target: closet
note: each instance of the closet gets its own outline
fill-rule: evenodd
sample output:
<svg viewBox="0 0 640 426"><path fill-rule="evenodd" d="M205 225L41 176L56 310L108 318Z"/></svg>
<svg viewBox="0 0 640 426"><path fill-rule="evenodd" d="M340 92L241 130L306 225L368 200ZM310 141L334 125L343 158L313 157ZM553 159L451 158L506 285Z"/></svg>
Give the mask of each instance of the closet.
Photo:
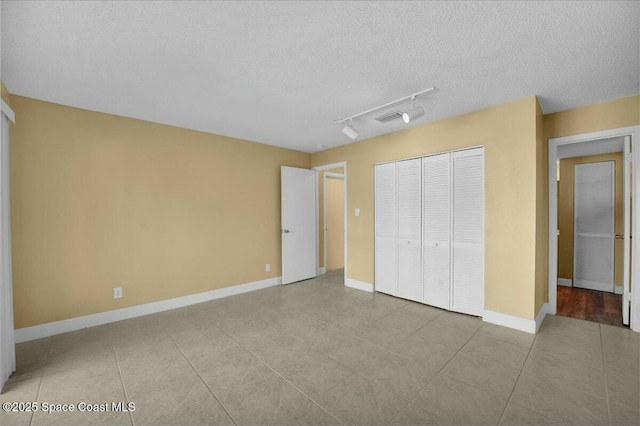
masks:
<svg viewBox="0 0 640 426"><path fill-rule="evenodd" d="M475 315L482 315L484 304L484 148L475 148L466 150L437 154L424 157L375 165L375 290L380 292L450 310Z"/></svg>

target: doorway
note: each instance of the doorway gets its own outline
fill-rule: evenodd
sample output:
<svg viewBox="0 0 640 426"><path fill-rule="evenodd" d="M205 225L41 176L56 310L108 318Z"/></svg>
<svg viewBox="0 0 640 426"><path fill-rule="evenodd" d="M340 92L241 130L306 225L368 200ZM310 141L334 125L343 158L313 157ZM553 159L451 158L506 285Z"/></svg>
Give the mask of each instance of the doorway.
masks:
<svg viewBox="0 0 640 426"><path fill-rule="evenodd" d="M624 275L624 247L622 239L615 239L624 235L624 183L623 172L625 165L623 161L624 136L597 140L577 145L565 145L558 147L558 284L557 295L559 315L619 326L623 325L622 309L623 297L614 295L614 289L619 288L618 294L622 294ZM613 308L615 303L621 304L618 308Z"/></svg>
<svg viewBox="0 0 640 426"><path fill-rule="evenodd" d="M640 126L553 139L549 140L549 279L547 313L576 317L582 319L615 325L628 324L635 332L640 330L640 317L638 313L638 292L632 293L632 281L638 282L631 274L633 259L630 254L639 252L632 248L631 216L636 214L637 208L631 208L631 191L637 190L636 177L632 176L631 159L639 154L632 150L632 142L640 133Z"/></svg>
<svg viewBox="0 0 640 426"><path fill-rule="evenodd" d="M323 173L324 216L324 255L326 271L331 272L344 268L344 177L343 173L328 172Z"/></svg>
<svg viewBox="0 0 640 426"><path fill-rule="evenodd" d="M318 207L316 216L318 245L317 267L318 275L324 274L330 271L335 271L332 273L343 275L345 286L353 286L347 278L348 243L347 239L348 231L348 217L347 213L348 193L347 162L340 162L319 166L313 168L317 173L317 190L318 198L317 203Z"/></svg>
<svg viewBox="0 0 640 426"><path fill-rule="evenodd" d="M623 326L622 316L623 246L621 237L624 232L623 151L624 137L613 140L598 141L599 148L620 151L604 154L575 157L565 157L567 148L560 147L558 165L558 262L557 315L570 317L617 326ZM588 145L583 145L583 152L588 152Z"/></svg>

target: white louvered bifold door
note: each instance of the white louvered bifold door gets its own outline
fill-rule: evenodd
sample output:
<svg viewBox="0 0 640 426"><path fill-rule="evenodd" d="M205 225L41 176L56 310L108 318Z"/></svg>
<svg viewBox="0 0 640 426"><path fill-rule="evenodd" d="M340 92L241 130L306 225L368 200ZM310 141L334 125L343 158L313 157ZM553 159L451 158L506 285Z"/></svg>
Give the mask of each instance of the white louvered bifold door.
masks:
<svg viewBox="0 0 640 426"><path fill-rule="evenodd" d="M453 224L452 245L452 291L451 310L478 316L482 315L484 306L484 159L484 148L473 149L452 153L452 185L453 213L452 220Z"/></svg>
<svg viewBox="0 0 640 426"><path fill-rule="evenodd" d="M388 163L375 166L375 290L381 292L393 295L397 295L397 267L396 244L397 221L396 188L396 163Z"/></svg>
<svg viewBox="0 0 640 426"><path fill-rule="evenodd" d="M614 292L614 261L615 175L615 163L612 161L574 165L574 286L594 290Z"/></svg>
<svg viewBox="0 0 640 426"><path fill-rule="evenodd" d="M398 236L397 240L398 250L398 296L409 300L422 301L421 256L421 202L422 198L421 181L421 173L422 165L421 158L397 162Z"/></svg>
<svg viewBox="0 0 640 426"><path fill-rule="evenodd" d="M423 173L423 286L424 290L423 303L450 310L450 240L451 216L450 153L428 156L422 159Z"/></svg>

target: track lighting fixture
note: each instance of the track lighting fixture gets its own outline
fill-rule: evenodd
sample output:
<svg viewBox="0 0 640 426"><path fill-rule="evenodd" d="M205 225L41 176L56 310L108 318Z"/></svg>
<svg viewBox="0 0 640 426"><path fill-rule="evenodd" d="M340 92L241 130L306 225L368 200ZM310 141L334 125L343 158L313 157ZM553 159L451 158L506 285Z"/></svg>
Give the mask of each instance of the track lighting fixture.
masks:
<svg viewBox="0 0 640 426"><path fill-rule="evenodd" d="M407 124L416 119L424 115L424 111L423 107L420 106L412 108L410 111L402 113L402 118L405 124L406 123Z"/></svg>
<svg viewBox="0 0 640 426"><path fill-rule="evenodd" d="M410 111L402 113L397 111L378 118L378 121L385 122L390 121L395 117L401 115L403 120L407 124L424 115L424 111L423 106L415 107L415 101L417 97L426 94L435 90L435 86L387 103L367 110L357 114L340 119L335 120L333 121L340 124L348 121L350 124L346 124L342 130L344 134L353 140L355 140L358 135L358 131L355 130L352 125L352 119L366 115L379 110L384 109L401 102L409 100L413 100L413 107Z"/></svg>
<svg viewBox="0 0 640 426"><path fill-rule="evenodd" d="M349 119L349 124L346 124L342 130L342 132L346 135L351 139L354 140L356 139L358 135L358 131L353 128L352 121L353 120Z"/></svg>
<svg viewBox="0 0 640 426"><path fill-rule="evenodd" d="M410 111L402 113L402 118L405 124L409 124L412 121L424 115L424 109L420 106L416 108L415 103L416 98L415 96L411 98L412 100L412 108Z"/></svg>

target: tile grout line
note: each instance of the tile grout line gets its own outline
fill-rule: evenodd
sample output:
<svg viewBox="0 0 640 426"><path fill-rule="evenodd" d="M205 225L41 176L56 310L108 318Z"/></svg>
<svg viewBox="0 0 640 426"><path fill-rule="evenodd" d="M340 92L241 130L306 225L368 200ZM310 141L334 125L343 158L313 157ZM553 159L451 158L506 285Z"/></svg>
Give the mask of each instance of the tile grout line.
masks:
<svg viewBox="0 0 640 426"><path fill-rule="evenodd" d="M38 390L36 396L36 401L38 402L40 397L40 393L42 385L42 383L44 379L44 374L49 360L49 356L51 351L53 339L53 337L50 337L49 341L49 345L47 349L47 353L45 357L45 361L44 364L40 378L40 381L38 386ZM31 413L29 425L33 425L33 421L35 413L35 411Z"/></svg>
<svg viewBox="0 0 640 426"><path fill-rule="evenodd" d="M127 403L131 402L128 396L124 382L121 369L119 363L116 350L114 345L112 343L112 350L116 363L123 390ZM135 426L135 423L132 412L128 410L132 426Z"/></svg>
<svg viewBox="0 0 640 426"><path fill-rule="evenodd" d="M436 317L437 318L445 312L442 312L437 315L431 319L429 320L424 324L401 340L401 341L397 343L400 344L405 341L410 337L415 335L421 330L428 325L435 321ZM411 316L415 318L419 317L408 314L404 314ZM430 305L426 305L424 306L428 306ZM397 312L399 311L395 311L393 312ZM421 336L416 336L419 337Z"/></svg>
<svg viewBox="0 0 640 426"><path fill-rule="evenodd" d="M506 410L510 402L520 379L531 353L537 339L537 334L538 333L534 334L534 339L530 346L526 357L520 369L520 371L511 391L504 408L499 419L498 423L499 425L502 421L506 412Z"/></svg>
<svg viewBox="0 0 640 426"><path fill-rule="evenodd" d="M453 359L472 338L477 334L481 327L479 327L465 342L449 359L425 384L416 394L410 401L412 404L420 394L433 380L436 377L440 374Z"/></svg>
<svg viewBox="0 0 640 426"><path fill-rule="evenodd" d="M291 335L287 333L286 335L296 340L304 345L308 348L321 354L347 369L353 372L353 374L335 384L325 391L325 393L334 387L344 382L354 375L358 375L375 384L383 387L383 385L368 377L363 373L357 371L341 362L332 355L315 348L296 336ZM381 350L404 359L410 359L410 358L392 351L385 347L369 340L342 330L337 326L322 320L320 320L324 325L355 339L374 346ZM404 400L407 399L393 391L389 391ZM271 324L277 327L277 324L267 321ZM255 356L252 352L245 348L250 353Z"/></svg>
<svg viewBox="0 0 640 426"><path fill-rule="evenodd" d="M402 358L411 360L412 358L395 352L384 346L343 330L337 326L323 320L319 320L325 325L363 342L374 346L388 353ZM339 364L350 370L354 371L354 373L375 384L380 386L384 386L373 379L368 377L363 373L353 370L351 367L347 366L329 354L316 349L312 347L302 340L294 336L289 336L299 341L311 349L320 353L328 357ZM451 357L443 367L436 372L432 379L444 369L457 353L479 332L482 327L482 325L476 329L476 330L465 342ZM428 385L431 380L431 378L418 392L414 398L408 399L401 395L400 395L393 391L389 391L404 400L408 400L410 405L414 401L418 394ZM412 335L427 325L435 321L440 316L448 312L442 312L436 316L410 335ZM401 307L391 311L380 318L382 318L394 312L397 312L410 303L408 302ZM456 326L450 325L448 326L459 330L463 330L465 329ZM461 382L485 392L484 390L476 387L465 382ZM432 342L428 339L424 339L418 336L422 340L433 343L438 343L436 342ZM399 344L410 336L408 336L397 343ZM278 325L268 321L267 321L276 327ZM505 343L513 344L509 342L502 342Z"/></svg>
<svg viewBox="0 0 640 426"><path fill-rule="evenodd" d="M410 357L408 357L393 351L389 349L389 348L378 343L357 335L352 333L347 330L340 328L339 326L323 320L318 320L327 326L332 328L339 332L343 333L353 338L357 339L366 343L377 347L387 352L401 357L406 359ZM425 326L432 322L436 317L434 318L422 326L417 330L404 338L395 344L400 344L410 336L414 334ZM368 321L367 324L375 323L380 319L385 317L393 312L397 312L400 308L399 309L393 310L376 320L372 321ZM318 351L328 356L333 359L334 358L324 352ZM391 327L385 326L383 326L392 330L398 330ZM273 325L277 325L272 323L271 323ZM348 368L350 367L344 366Z"/></svg>
<svg viewBox="0 0 640 426"><path fill-rule="evenodd" d="M171 335L167 331L162 323L159 323L162 329L187 362L192 369L214 398L220 405L226 413L236 426L239 424L234 418L229 411L222 402L215 394L213 391L205 381L199 372L191 362L186 355L175 341Z"/></svg>
<svg viewBox="0 0 640 426"><path fill-rule="evenodd" d="M375 346L380 349L391 354L399 356L403 358L407 358L407 357L392 351L386 347L378 344L362 337L356 335L348 332L333 324L323 320L317 320L322 324L333 329L338 332L343 333L348 336L368 344ZM293 338L306 346L311 349L328 357L337 363L350 370L357 374L357 372L350 367L344 364L330 355L322 351L315 348L308 344L303 340L293 335L286 333L286 335ZM280 326L268 320L265 321L276 327ZM295 313L299 314L299 311L292 309Z"/></svg>
<svg viewBox="0 0 640 426"><path fill-rule="evenodd" d="M313 347L303 340L296 336L291 334L279 331L279 333L287 336L299 342L307 348L324 356L325 356L339 365L352 372L350 375L334 384L325 390L322 394L327 394L330 390L343 383L355 375L358 375L375 384L381 386L372 379L346 365L331 355ZM252 352L234 339L224 330L216 324L217 327L244 348L252 355L264 364L271 368L267 363L261 360ZM373 344L373 343L359 337L346 333L345 334L369 344ZM321 321L324 324L329 327L336 328L339 332L343 331L331 324ZM378 347L394 355L398 355L381 346ZM274 324L273 322L267 320L267 322L278 328L278 324ZM307 397L315 403L315 400L305 394ZM390 391L395 395L405 399L394 392ZM293 311L297 313L299 311Z"/></svg>
<svg viewBox="0 0 640 426"><path fill-rule="evenodd" d="M609 424L610 426L612 423L611 413L610 400L608 390L607 372L605 368L605 363L604 359L605 355L605 351L603 339L602 326L603 325L599 324L599 333L602 355L602 365L604 377L605 394L607 405L607 409Z"/></svg>
<svg viewBox="0 0 640 426"><path fill-rule="evenodd" d="M389 421L384 424L388 425L410 405L412 401L392 391L384 388L382 389L396 396L401 400L406 403ZM384 386L371 379L370 379L363 374L356 371L353 375L349 376L349 378L356 375L376 386Z"/></svg>
<svg viewBox="0 0 640 426"><path fill-rule="evenodd" d="M223 329L217 326L221 331L240 346L259 361L273 372L279 377L296 390L315 405L341 424L344 425L344 423L337 418L300 389L288 380L275 370L263 360L246 347ZM352 378L353 375L347 376ZM355 371L354 374L358 374Z"/></svg>
<svg viewBox="0 0 640 426"><path fill-rule="evenodd" d="M411 402L407 402L393 417L392 419L385 423L385 426L387 426L389 425L401 414L411 405Z"/></svg>
<svg viewBox="0 0 640 426"><path fill-rule="evenodd" d="M342 384L351 378L355 375L359 375L358 374L357 372L350 369L349 370L353 372L352 373L343 379L332 385L325 390L319 395L323 395L327 394L333 389ZM346 366L343 367L347 368Z"/></svg>
<svg viewBox="0 0 640 426"><path fill-rule="evenodd" d="M561 422L554 417L552 417L545 413L533 409L529 407L525 407L521 404L511 401L511 396L508 402L512 402L517 405L525 408L545 417L550 420L556 422ZM604 399L602 397L589 392L585 391L581 389L576 390L581 393L602 400ZM525 365L528 360L537 340L539 333L536 333L535 337L528 355L525 361ZM585 322L587 320L582 320L577 318L565 317L563 318L569 318L572 320L581 321ZM605 378L605 388L606 386L606 372L603 365L602 371ZM546 354L551 353L548 349L538 349ZM512 392L512 396L520 379L521 373ZM567 388L565 384L560 383L558 386ZM605 395L607 406L609 405L608 397ZM601 348L603 351L603 355L602 359L604 364L604 351L602 347ZM602 336L600 334L601 345L603 344L602 340ZM602 324L595 324L600 327ZM522 370L524 372L524 364ZM546 378L542 380L548 381Z"/></svg>

